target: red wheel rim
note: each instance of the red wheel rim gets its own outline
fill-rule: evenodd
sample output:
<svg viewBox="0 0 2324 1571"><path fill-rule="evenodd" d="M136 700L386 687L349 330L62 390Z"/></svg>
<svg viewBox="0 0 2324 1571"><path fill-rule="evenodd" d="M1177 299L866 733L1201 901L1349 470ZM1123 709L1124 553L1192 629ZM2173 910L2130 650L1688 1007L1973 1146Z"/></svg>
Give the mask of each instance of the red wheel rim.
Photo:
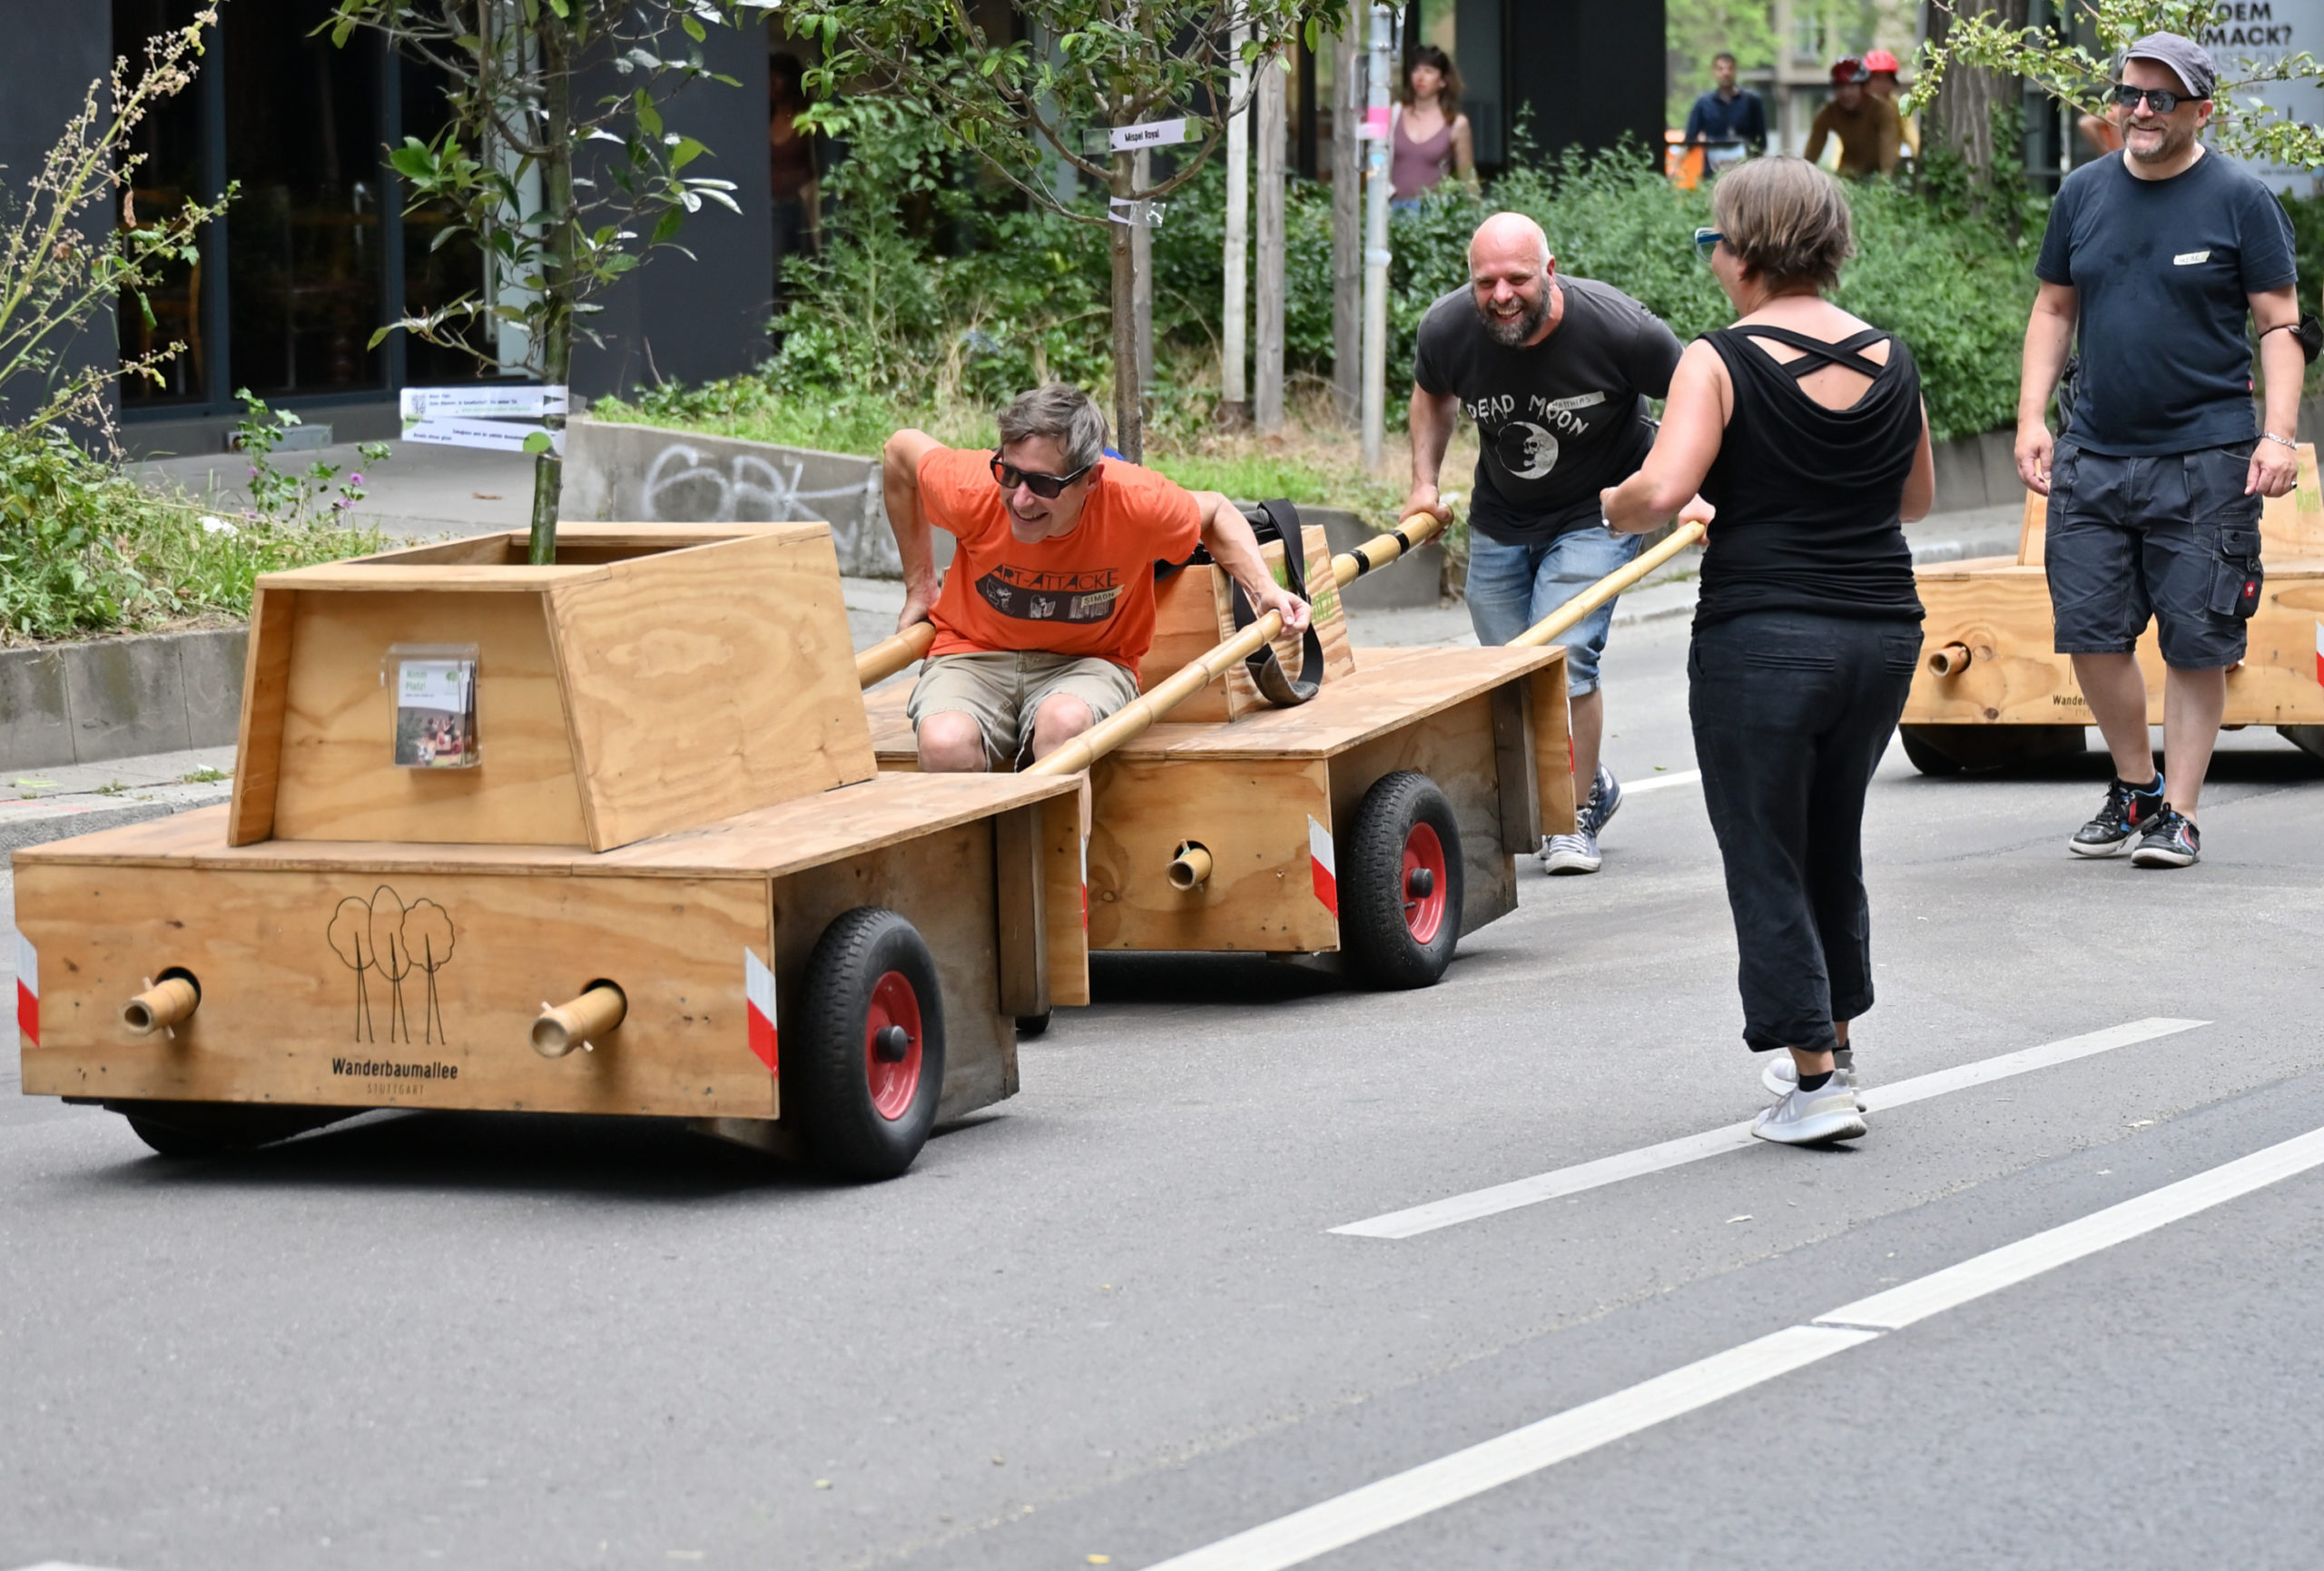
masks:
<svg viewBox="0 0 2324 1571"><path fill-rule="evenodd" d="M1443 923L1447 901L1447 865L1442 841L1432 826L1425 823L1415 823L1409 831L1403 853L1400 877L1400 896L1407 926L1414 941L1425 946L1434 939ZM1427 894L1415 894L1413 888L1415 872L1424 871L1429 874Z"/></svg>
<svg viewBox="0 0 2324 1571"><path fill-rule="evenodd" d="M872 1105L881 1117L891 1121L900 1120L910 1111L916 1098L923 1060L921 1013L911 982L897 971L888 971L874 984L866 1017L864 1047L867 1084ZM902 1028L909 1041L902 1059L893 1062L882 1061L877 1051L878 1033L891 1025Z"/></svg>

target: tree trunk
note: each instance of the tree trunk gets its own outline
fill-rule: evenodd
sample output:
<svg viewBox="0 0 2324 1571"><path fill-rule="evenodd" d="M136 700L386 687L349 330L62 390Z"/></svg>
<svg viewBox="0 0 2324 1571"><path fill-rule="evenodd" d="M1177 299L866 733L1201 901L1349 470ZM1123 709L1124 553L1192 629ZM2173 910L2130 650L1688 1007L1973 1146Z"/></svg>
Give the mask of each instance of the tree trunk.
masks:
<svg viewBox="0 0 2324 1571"><path fill-rule="evenodd" d="M538 44L544 102L543 206L553 256L543 279L539 368L544 382L551 387L569 384L574 313L574 196L571 38L567 24L544 7L539 19ZM555 564L562 478L562 455L553 449L537 455L527 561L535 565ZM562 414L550 414L543 421L557 441L566 421Z"/></svg>
<svg viewBox="0 0 2324 1571"><path fill-rule="evenodd" d="M2014 104L2020 89L2019 79L1982 68L1951 65L1946 71L1925 121L1936 140L1960 156L1981 181L1994 173L1997 153L2014 158L2016 149L1996 150L1994 136L1994 110ZM1986 0L1993 20L2014 30L2028 25L2029 0ZM1941 48L1948 39L1953 17L1942 8L1930 8L1930 43Z"/></svg>
<svg viewBox="0 0 2324 1571"><path fill-rule="evenodd" d="M1143 461L1143 389L1138 375L1136 334L1135 272L1130 223L1117 221L1110 225L1111 334L1114 366L1116 449L1131 463ZM1117 152L1112 158L1110 186L1113 196L1126 198L1133 192L1132 155L1127 152ZM1116 215L1134 221L1134 212Z"/></svg>
<svg viewBox="0 0 2324 1571"><path fill-rule="evenodd" d="M1245 105L1240 113L1231 113L1225 134L1226 207L1223 247L1222 349L1220 423L1233 430L1248 425L1247 341L1249 130L1248 73L1241 64L1241 48L1250 34L1246 26L1236 28L1231 38L1232 59L1229 104Z"/></svg>
<svg viewBox="0 0 2324 1571"><path fill-rule="evenodd" d="M1363 182L1357 130L1362 119L1360 54L1354 32L1360 15L1331 40L1333 81L1331 92L1332 259L1334 358L1333 384L1338 416L1346 425L1354 426L1360 410L1362 366L1362 214Z"/></svg>
<svg viewBox="0 0 2324 1571"><path fill-rule="evenodd" d="M1154 378L1153 302L1153 236L1151 227L1143 222L1131 226L1136 361L1139 388L1151 385ZM1140 193L1152 188L1151 152L1141 148L1134 154L1133 184Z"/></svg>
<svg viewBox="0 0 2324 1571"><path fill-rule="evenodd" d="M1285 198L1287 136L1285 72L1281 56L1270 54L1259 61L1256 91L1257 114L1254 134L1257 142L1255 242L1256 270L1253 423L1262 436L1280 433L1285 418Z"/></svg>

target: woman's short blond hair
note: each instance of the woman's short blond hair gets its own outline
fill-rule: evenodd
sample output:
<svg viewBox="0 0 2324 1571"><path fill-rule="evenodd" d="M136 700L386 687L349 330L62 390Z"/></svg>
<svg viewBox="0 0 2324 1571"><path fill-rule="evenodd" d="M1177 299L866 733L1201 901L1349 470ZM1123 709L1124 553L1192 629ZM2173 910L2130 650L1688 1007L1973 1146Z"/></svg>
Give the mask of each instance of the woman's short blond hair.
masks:
<svg viewBox="0 0 2324 1571"><path fill-rule="evenodd" d="M1836 284L1842 265L1854 252L1850 207L1839 182L1822 169L1797 156L1771 156L1749 160L1728 169L1717 179L1712 191L1713 219L1729 252L1768 286L1780 291L1807 286L1820 291Z"/></svg>

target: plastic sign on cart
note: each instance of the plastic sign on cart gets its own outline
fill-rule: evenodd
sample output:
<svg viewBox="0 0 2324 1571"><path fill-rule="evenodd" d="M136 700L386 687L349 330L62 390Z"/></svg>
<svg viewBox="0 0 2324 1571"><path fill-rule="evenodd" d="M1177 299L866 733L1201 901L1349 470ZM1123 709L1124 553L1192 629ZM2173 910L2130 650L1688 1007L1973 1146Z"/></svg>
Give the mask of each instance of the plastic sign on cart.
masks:
<svg viewBox="0 0 2324 1571"><path fill-rule="evenodd" d="M566 386L472 386L406 389L399 394L403 440L422 443L518 452L562 452L563 432L536 423L545 416L566 414L569 401Z"/></svg>

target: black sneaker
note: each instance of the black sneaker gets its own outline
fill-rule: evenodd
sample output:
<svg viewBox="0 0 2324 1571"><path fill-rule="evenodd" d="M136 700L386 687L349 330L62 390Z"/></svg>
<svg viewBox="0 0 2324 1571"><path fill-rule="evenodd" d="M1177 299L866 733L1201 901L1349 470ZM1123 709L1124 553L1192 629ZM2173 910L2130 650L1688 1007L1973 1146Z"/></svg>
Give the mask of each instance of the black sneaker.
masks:
<svg viewBox="0 0 2324 1571"><path fill-rule="evenodd" d="M2143 867L2184 867L2199 860L2200 836L2196 825L2174 809L2166 808L2145 832L2130 858L2134 865Z"/></svg>
<svg viewBox="0 0 2324 1571"><path fill-rule="evenodd" d="M2132 787L2118 777L2112 779L2099 814L2076 832L2068 845L2075 855L2096 857L2120 855L2153 823L2171 812L2162 799L2165 787L2161 771L2147 787Z"/></svg>

